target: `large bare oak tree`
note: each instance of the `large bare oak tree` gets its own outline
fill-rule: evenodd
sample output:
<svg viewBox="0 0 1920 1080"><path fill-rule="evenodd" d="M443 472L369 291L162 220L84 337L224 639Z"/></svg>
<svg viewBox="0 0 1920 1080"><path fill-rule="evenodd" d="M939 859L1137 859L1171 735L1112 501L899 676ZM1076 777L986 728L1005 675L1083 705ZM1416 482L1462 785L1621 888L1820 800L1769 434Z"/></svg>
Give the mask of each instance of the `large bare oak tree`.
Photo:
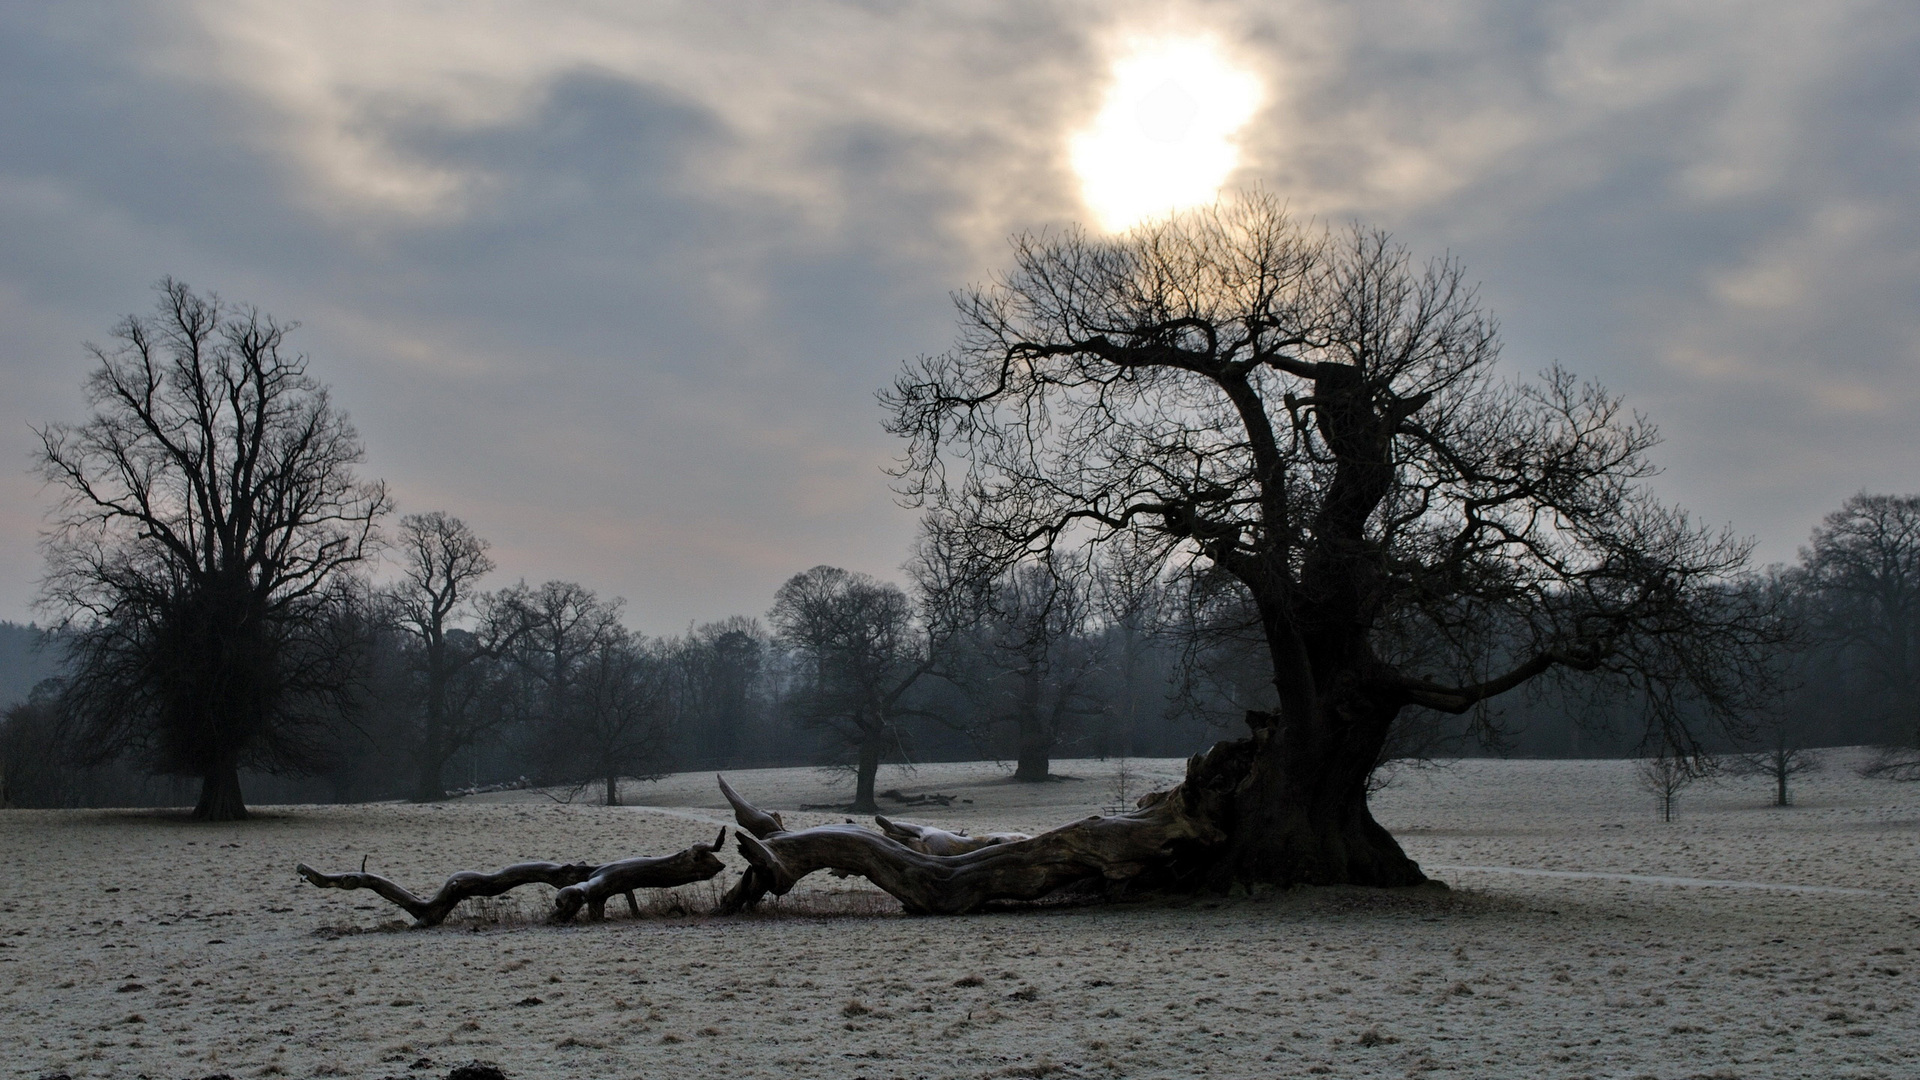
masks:
<svg viewBox="0 0 1920 1080"><path fill-rule="evenodd" d="M241 766L298 771L319 765L328 720L347 704L352 685L348 573L366 558L389 500L384 486L355 475L363 454L358 435L298 354L284 347L289 326L249 307L231 307L169 278L152 317L129 316L115 329L113 346L88 348L97 364L85 387L94 414L79 425L54 424L41 429L40 473L61 495L45 545L49 567L42 600L65 617L73 663L63 707L83 732L79 743L95 756L141 752L158 771L202 778L196 817L223 821L247 816L238 776Z"/></svg>
<svg viewBox="0 0 1920 1080"><path fill-rule="evenodd" d="M1610 395L1557 369L1532 382L1510 382L1496 371L1497 329L1454 260L1418 264L1381 232L1323 230L1293 219L1273 197L1257 193L1110 239L1073 232L1016 237L1012 272L957 297L962 327L955 349L911 363L884 397L893 431L909 440L900 487L969 541L968 557L983 571L1038 557L1069 571L1100 544L1130 533L1172 570L1225 576L1253 608L1271 665L1275 708L1250 715L1251 739L1207 756L1222 775L1195 778L1228 790L1210 882L1417 884L1423 875L1367 808L1367 781L1395 724L1421 709L1461 715L1534 679L1577 671L1611 679L1646 703L1650 740L1681 754L1696 751L1702 725L1738 725L1772 626L1754 591L1730 587L1745 565L1747 545L1697 526L1647 492L1655 430Z"/></svg>

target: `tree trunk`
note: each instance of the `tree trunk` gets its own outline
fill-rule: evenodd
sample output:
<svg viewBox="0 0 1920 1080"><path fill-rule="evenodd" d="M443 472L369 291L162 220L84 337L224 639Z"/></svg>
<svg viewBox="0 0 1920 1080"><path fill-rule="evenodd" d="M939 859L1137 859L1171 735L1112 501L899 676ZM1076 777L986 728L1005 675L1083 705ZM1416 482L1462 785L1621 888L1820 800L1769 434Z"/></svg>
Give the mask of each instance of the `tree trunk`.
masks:
<svg viewBox="0 0 1920 1080"><path fill-rule="evenodd" d="M611 807L620 805L618 789L618 777L610 773L605 778L605 805Z"/></svg>
<svg viewBox="0 0 1920 1080"><path fill-rule="evenodd" d="M964 914L997 900L1034 901L1071 885L1100 884L1112 892L1140 879L1157 885L1190 879L1195 858L1217 848L1225 838L1213 823L1218 815L1219 794L1209 787L1205 765L1219 747L1189 762L1188 782L1142 799L1139 810L1112 817L1089 817L1038 836L996 843L957 855L931 855L876 831L852 824L826 825L788 832L776 816L750 805L721 780L722 790L736 810L738 846L751 867L723 898L720 912L731 913L753 907L767 894L784 895L801 879L818 870L860 875L898 899L911 914ZM903 823L890 822L896 832Z"/></svg>
<svg viewBox="0 0 1920 1080"><path fill-rule="evenodd" d="M855 812L868 813L877 813L878 809L875 794L877 771L880 763L883 733L867 733L860 746L857 766L856 795L851 809Z"/></svg>
<svg viewBox="0 0 1920 1080"><path fill-rule="evenodd" d="M446 799L444 780L445 763L452 755L441 750L438 740L429 734L427 745L423 749L412 801L421 803L442 801Z"/></svg>
<svg viewBox="0 0 1920 1080"><path fill-rule="evenodd" d="M414 799L417 803L443 801L446 797L443 774L446 761L451 757L451 748L447 747L445 715L446 682L444 644L438 641L437 634L427 645L427 689L426 712L421 751L420 769Z"/></svg>
<svg viewBox="0 0 1920 1080"><path fill-rule="evenodd" d="M1392 713L1347 718L1337 739L1327 739L1328 724L1290 738L1276 716L1249 712L1253 735L1244 745L1250 759L1244 780L1235 785L1231 821L1223 823L1232 838L1226 855L1209 879L1217 889L1236 884L1408 886L1425 882L1425 876L1386 829L1373 820L1367 802L1366 782L1375 765Z"/></svg>
<svg viewBox="0 0 1920 1080"><path fill-rule="evenodd" d="M249 817L238 777L237 763L230 760L223 760L209 767L202 777L202 790L193 814L196 820L222 822L244 820Z"/></svg>
<svg viewBox="0 0 1920 1080"><path fill-rule="evenodd" d="M1022 672L1022 699L1018 715L1018 730L1017 763L1013 779L1018 782L1044 782L1049 780L1051 739L1040 705L1041 680L1037 667Z"/></svg>

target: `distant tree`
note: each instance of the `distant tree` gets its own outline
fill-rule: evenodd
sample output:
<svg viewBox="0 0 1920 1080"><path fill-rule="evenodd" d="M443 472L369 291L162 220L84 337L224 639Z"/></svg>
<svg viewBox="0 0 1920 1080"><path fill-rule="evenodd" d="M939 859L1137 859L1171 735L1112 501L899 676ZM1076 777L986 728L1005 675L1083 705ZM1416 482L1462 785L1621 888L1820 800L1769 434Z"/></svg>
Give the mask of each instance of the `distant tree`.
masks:
<svg viewBox="0 0 1920 1080"><path fill-rule="evenodd" d="M44 684L28 700L10 705L0 715L0 807L57 807L70 805L68 776L70 768L55 701L60 686L55 681Z"/></svg>
<svg viewBox="0 0 1920 1080"><path fill-rule="evenodd" d="M1691 750L1708 730L1742 728L1772 619L1731 586L1745 571L1748 546L1658 503L1646 486L1656 432L1611 395L1555 369L1536 382L1509 382L1497 373L1498 335L1462 267L1448 259L1419 266L1383 233L1357 228L1334 234L1293 220L1275 198L1256 193L1107 239L1072 231L1016 238L1012 271L958 297L962 329L952 351L910 362L885 397L890 429L908 440L901 492L964 524L981 559L1007 567L1036 558L1087 566L1075 553L1131 532L1147 542L1168 574L1220 574L1253 615L1274 707L1254 712L1249 740L1212 758L1227 839L1206 870L1212 882L1416 884L1425 877L1367 808L1367 784L1396 726L1426 710L1460 715L1531 681L1577 671L1644 699L1651 740Z"/></svg>
<svg viewBox="0 0 1920 1080"><path fill-rule="evenodd" d="M1663 821L1671 822L1674 817L1678 796L1681 791L1710 770L1710 766L1704 758L1689 759L1662 753L1653 757L1637 760L1635 768L1636 781L1641 789L1655 796L1658 811Z"/></svg>
<svg viewBox="0 0 1920 1080"><path fill-rule="evenodd" d="M603 600L591 590L574 582L549 581L535 589L522 584L500 592L495 601L515 624L514 645L508 655L525 681L516 706L534 730L537 769L545 781L573 779L576 751L571 741L575 718L570 713L579 700L574 684L584 665L609 642L625 634L619 620L622 600Z"/></svg>
<svg viewBox="0 0 1920 1080"><path fill-rule="evenodd" d="M500 726L506 715L485 693L495 673L474 668L492 663L527 629L517 610L476 594L476 583L495 568L485 542L458 518L436 511L402 517L397 541L402 561L400 579L383 594L391 621L412 641L411 655L420 680L420 721L410 741L416 774L412 796L418 802L445 798L444 773L448 760ZM468 616L478 616L478 625L470 631L455 624Z"/></svg>
<svg viewBox="0 0 1920 1080"><path fill-rule="evenodd" d="M1012 731L1016 782L1043 782L1049 780L1051 758L1086 721L1106 711L1095 687L1105 659L1097 641L1087 635L1089 616L1086 584L1056 577L1038 564L1023 564L1002 575L984 592L980 609L969 630L954 637L953 678L969 686L984 705L988 723Z"/></svg>
<svg viewBox="0 0 1920 1080"><path fill-rule="evenodd" d="M595 636L592 646L581 659L569 686L570 701L563 714L563 735L578 759L577 775L598 777L604 784L605 806L619 805L618 780L623 777L650 779L663 774L669 745L668 664L666 657L648 649L645 642L621 627Z"/></svg>
<svg viewBox="0 0 1920 1080"><path fill-rule="evenodd" d="M130 316L115 328L112 347L88 347L97 365L85 386L94 415L80 425L53 424L41 429L40 474L61 493L45 546L49 566L41 599L69 628L72 667L61 709L83 730L76 742L98 759L134 752L156 771L202 779L196 818L227 821L247 816L238 770L308 772L324 765L329 727L352 702L356 588L350 574L368 557L389 502L384 485L357 478L361 440L299 355L285 351L286 325L250 307L231 307L168 278L153 317Z"/></svg>
<svg viewBox="0 0 1920 1080"><path fill-rule="evenodd" d="M1722 770L1733 776L1765 776L1775 784L1774 805L1780 807L1792 806L1789 784L1793 777L1818 771L1825 764L1820 754L1804 746L1795 738L1790 725L1783 720L1769 725L1769 738L1764 749L1732 755L1721 763Z"/></svg>
<svg viewBox="0 0 1920 1080"><path fill-rule="evenodd" d="M1814 530L1810 545L1802 550L1799 583L1814 596L1812 620L1816 631L1835 643L1859 653L1867 680L1867 702L1898 749L1880 759L1883 773L1920 778L1920 495L1898 496L1862 493L1852 496Z"/></svg>
<svg viewBox="0 0 1920 1080"><path fill-rule="evenodd" d="M769 617L782 645L794 654L798 671L787 703L801 723L827 733L835 749L850 754L856 775L855 811L875 812L875 777L882 761L903 756L908 739L905 721L919 712L909 702L908 692L933 669L926 636L916 624L912 602L902 590L862 574L827 566L818 566L791 578L778 589Z"/></svg>
<svg viewBox="0 0 1920 1080"><path fill-rule="evenodd" d="M747 739L763 708L761 690L767 659L768 635L754 619L738 616L697 626L673 650L676 707L686 734L700 760L715 766L733 765L747 756Z"/></svg>
<svg viewBox="0 0 1920 1080"><path fill-rule="evenodd" d="M1110 716L1112 731L1101 750L1125 759L1134 754L1134 741L1149 702L1164 699L1164 686L1153 685L1154 655L1167 612L1166 589L1160 577L1162 559L1130 533L1101 548L1101 557L1094 568L1090 601L1111 643L1106 651L1115 700Z"/></svg>

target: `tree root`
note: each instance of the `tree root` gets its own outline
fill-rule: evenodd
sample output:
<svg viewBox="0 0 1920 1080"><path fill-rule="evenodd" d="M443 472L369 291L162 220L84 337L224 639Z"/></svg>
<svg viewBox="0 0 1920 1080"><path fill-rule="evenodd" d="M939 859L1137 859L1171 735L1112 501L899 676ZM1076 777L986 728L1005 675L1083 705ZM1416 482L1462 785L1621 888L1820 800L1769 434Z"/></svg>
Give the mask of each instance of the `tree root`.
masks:
<svg viewBox="0 0 1920 1080"><path fill-rule="evenodd" d="M546 884L558 888L552 922L568 922L586 905L592 918L603 918L606 899L625 892L631 910L638 915L638 906L631 890L644 887L663 888L711 879L725 868L715 854L725 842L726 830L723 826L715 842L695 844L671 856L634 858L603 864L518 863L490 873L465 871L453 874L431 898L423 899L384 876L363 871L327 875L301 862L295 870L317 888L369 889L409 913L418 929L438 925L466 898L498 896L525 884Z"/></svg>

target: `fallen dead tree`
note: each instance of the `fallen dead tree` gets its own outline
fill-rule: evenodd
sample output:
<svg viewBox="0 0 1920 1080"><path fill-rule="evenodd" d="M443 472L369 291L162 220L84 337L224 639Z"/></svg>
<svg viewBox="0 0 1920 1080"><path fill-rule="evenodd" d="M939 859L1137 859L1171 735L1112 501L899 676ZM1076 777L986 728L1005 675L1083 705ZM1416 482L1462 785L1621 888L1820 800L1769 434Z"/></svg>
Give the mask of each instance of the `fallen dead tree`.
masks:
<svg viewBox="0 0 1920 1080"><path fill-rule="evenodd" d="M849 823L788 831L779 815L755 808L720 777L719 786L736 813L736 843L750 867L721 900L722 914L752 908L767 895L783 895L806 875L819 871L864 876L914 914L957 914L977 911L993 900L1034 901L1070 886L1096 884L1112 893L1136 884L1193 886L1203 882L1230 834L1224 826L1233 787L1245 775L1252 741L1223 743L1189 761L1187 779L1170 790L1143 796L1135 810L1121 815L1088 817L1037 836L981 842L976 848L949 854L932 854L927 839L969 841L973 838L880 818L885 834Z"/></svg>
<svg viewBox="0 0 1920 1080"><path fill-rule="evenodd" d="M875 820L885 835L921 853L933 855L957 855L985 847L1031 838L1028 834L1008 832L991 833L974 836L955 833L934 827L893 820L877 814Z"/></svg>
<svg viewBox="0 0 1920 1080"><path fill-rule="evenodd" d="M552 922L570 922L584 905L593 919L603 918L606 900L623 893L634 916L640 913L633 891L642 888L667 888L710 879L725 869L716 854L724 843L727 830L723 827L714 842L697 844L665 857L636 857L604 864L533 862L514 864L493 872L463 871L453 874L431 898L423 899L385 876L360 871L335 874L323 873L302 862L295 870L317 888L369 889L412 915L418 928L440 924L463 899L498 896L526 884L545 884L558 888Z"/></svg>

